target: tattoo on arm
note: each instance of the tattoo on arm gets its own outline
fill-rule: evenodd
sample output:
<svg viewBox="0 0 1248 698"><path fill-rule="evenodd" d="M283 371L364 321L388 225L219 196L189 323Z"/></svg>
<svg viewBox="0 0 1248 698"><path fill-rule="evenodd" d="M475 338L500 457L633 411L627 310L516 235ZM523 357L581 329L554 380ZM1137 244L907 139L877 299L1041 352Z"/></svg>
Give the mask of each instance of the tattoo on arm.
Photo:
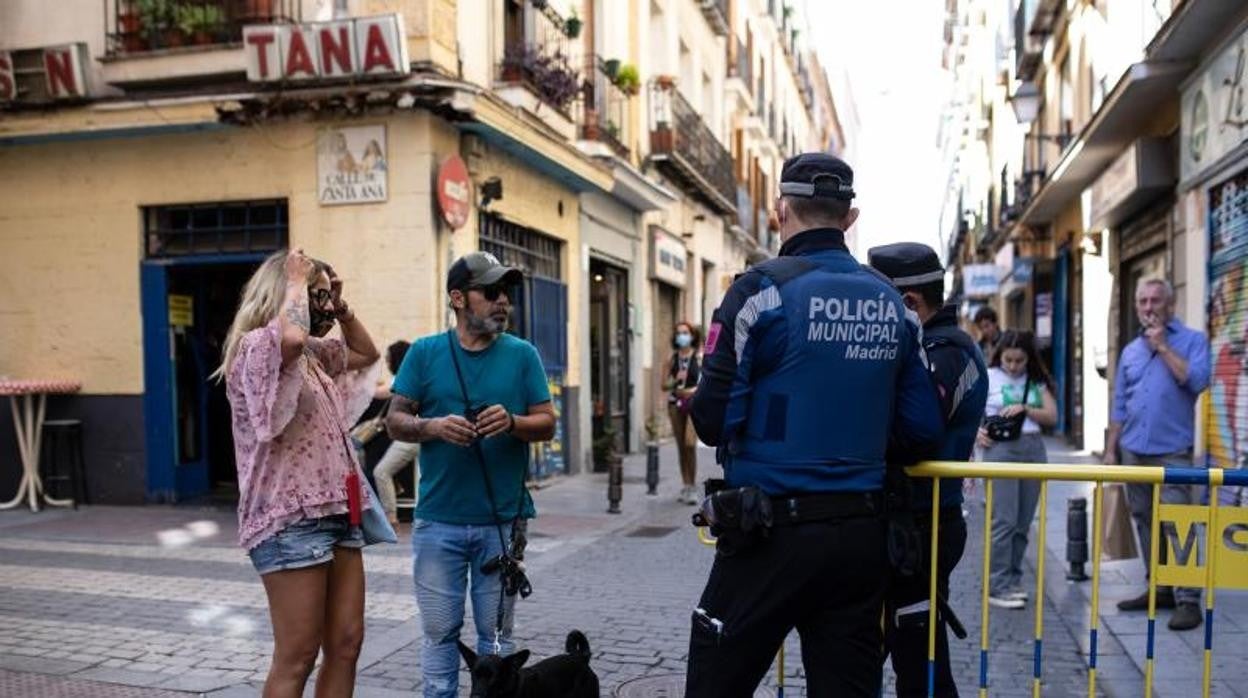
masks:
<svg viewBox="0 0 1248 698"><path fill-rule="evenodd" d="M309 311L306 299L300 298L296 298L290 302L286 309L286 318L288 322L306 332L310 332L310 326Z"/></svg>
<svg viewBox="0 0 1248 698"><path fill-rule="evenodd" d="M408 442L423 442L428 440L427 421L417 416L418 406L415 402L396 394L392 398L392 403L386 419L387 430L392 439Z"/></svg>

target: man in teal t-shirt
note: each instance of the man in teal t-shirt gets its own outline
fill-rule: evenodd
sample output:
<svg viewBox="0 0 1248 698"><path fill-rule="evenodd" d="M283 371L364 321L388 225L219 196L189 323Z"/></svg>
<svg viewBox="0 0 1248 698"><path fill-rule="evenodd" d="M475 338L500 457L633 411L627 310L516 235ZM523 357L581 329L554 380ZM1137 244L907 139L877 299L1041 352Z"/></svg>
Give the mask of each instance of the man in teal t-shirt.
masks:
<svg viewBox="0 0 1248 698"><path fill-rule="evenodd" d="M509 540L514 519L534 517L534 508L523 487L529 460L529 443L553 439L555 415L540 358L532 344L506 333L514 288L523 280L520 270L502 265L492 254L477 252L458 259L448 272L447 289L457 320L455 329L416 340L407 354L392 385L393 400L387 419L388 432L396 440L421 443L419 503L412 529L415 591L423 629L422 658L423 691L426 698L453 698L458 692L458 640L463 621L466 584L469 576L478 654L494 653L499 598L503 584L497 571L486 575L481 566L504 552L502 540ZM514 596L507 596L499 644L501 653L510 653ZM478 440L485 463L484 469L472 444Z"/></svg>

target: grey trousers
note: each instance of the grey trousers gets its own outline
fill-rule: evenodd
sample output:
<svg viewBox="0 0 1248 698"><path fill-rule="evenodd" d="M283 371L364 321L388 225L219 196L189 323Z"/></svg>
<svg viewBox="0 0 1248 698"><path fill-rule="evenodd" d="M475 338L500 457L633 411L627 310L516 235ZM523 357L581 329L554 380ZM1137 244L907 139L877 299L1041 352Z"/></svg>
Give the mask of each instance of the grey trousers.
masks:
<svg viewBox="0 0 1248 698"><path fill-rule="evenodd" d="M1129 506L1135 523L1144 561L1146 580L1150 569L1152 512L1152 485L1143 483L1126 483ZM1152 456L1141 455L1120 447L1122 465L1166 465L1180 467L1192 467L1192 457L1189 451ZM1169 504L1182 504L1201 505L1204 487L1186 485L1164 484L1161 490L1161 502ZM1200 604L1201 588L1174 588L1175 602Z"/></svg>
<svg viewBox="0 0 1248 698"><path fill-rule="evenodd" d="M1030 526L1038 504L1041 482L1037 480L1007 479L993 479L993 506L991 530L990 595L998 596L1022 587L1022 564L1028 546ZM1008 462L1047 463L1047 453L1040 434L1024 434L1016 441L995 443L984 451L985 462Z"/></svg>

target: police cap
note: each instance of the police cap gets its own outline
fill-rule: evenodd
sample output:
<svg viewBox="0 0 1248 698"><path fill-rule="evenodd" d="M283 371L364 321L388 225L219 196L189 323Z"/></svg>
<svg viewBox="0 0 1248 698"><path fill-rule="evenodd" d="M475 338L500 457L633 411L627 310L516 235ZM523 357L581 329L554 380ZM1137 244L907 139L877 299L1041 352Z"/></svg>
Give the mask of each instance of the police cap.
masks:
<svg viewBox="0 0 1248 698"><path fill-rule="evenodd" d="M899 288L908 288L927 284L943 280L945 273L937 254L931 247L919 243L903 242L874 247L868 251L868 261L870 266L885 275Z"/></svg>
<svg viewBox="0 0 1248 698"><path fill-rule="evenodd" d="M853 169L842 160L827 153L813 152L798 155L788 159L783 166L779 188L781 194L786 196L831 198L846 201L852 200L855 195L853 188Z"/></svg>

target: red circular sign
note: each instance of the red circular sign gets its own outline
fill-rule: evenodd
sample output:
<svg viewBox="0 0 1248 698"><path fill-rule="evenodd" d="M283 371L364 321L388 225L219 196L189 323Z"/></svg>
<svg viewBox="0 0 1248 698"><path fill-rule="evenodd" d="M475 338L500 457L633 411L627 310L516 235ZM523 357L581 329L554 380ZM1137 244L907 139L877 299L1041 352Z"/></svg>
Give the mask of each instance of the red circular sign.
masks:
<svg viewBox="0 0 1248 698"><path fill-rule="evenodd" d="M444 220L453 230L464 226L468 218L471 202L471 184L465 163L459 155L453 154L441 162L436 180L436 198Z"/></svg>

